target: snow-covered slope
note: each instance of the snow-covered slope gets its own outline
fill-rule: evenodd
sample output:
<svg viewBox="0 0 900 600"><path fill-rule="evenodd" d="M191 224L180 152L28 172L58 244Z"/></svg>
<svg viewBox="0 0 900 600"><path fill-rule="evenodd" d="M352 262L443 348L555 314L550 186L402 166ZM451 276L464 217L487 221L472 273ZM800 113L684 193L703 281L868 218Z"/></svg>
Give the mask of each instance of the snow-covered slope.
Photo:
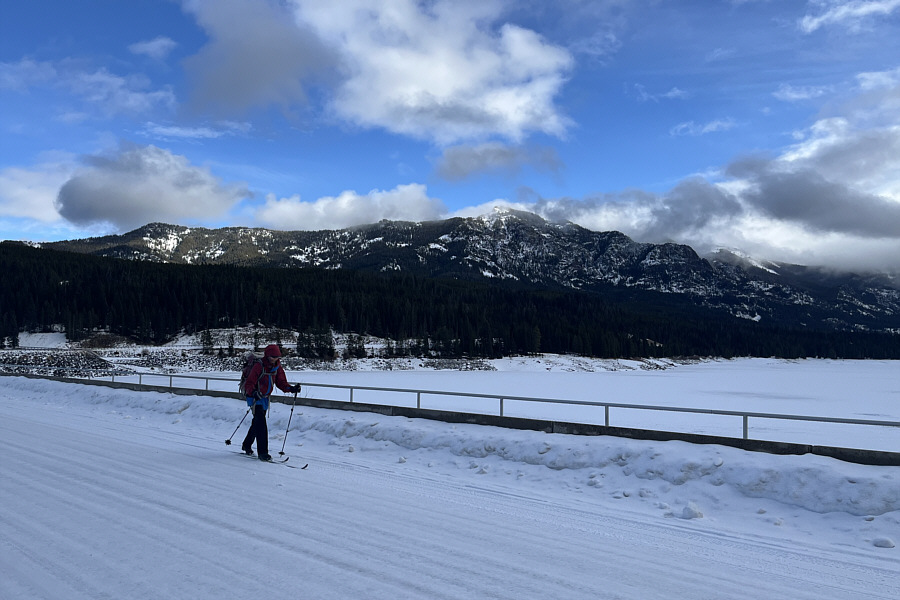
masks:
<svg viewBox="0 0 900 600"><path fill-rule="evenodd" d="M311 464L306 471L249 460L223 444L247 409L238 402L206 397L186 397L5 377L0 395L0 435L6 444L0 493L0 598L221 598L225 597L382 598L739 598L900 598L900 468L853 465L825 458L761 456L723 447L553 435L302 408L295 409L288 438L283 439L291 407L276 404L269 417L271 448L293 456L288 465Z"/></svg>

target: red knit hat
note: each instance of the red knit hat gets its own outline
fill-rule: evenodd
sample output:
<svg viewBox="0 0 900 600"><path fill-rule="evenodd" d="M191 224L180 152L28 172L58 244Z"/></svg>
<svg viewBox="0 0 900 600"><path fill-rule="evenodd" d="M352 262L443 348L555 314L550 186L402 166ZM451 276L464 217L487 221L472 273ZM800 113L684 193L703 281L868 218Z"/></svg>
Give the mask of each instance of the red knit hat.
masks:
<svg viewBox="0 0 900 600"><path fill-rule="evenodd" d="M278 345L274 344L270 344L265 348L264 352L264 356L274 358L281 357L281 353Z"/></svg>

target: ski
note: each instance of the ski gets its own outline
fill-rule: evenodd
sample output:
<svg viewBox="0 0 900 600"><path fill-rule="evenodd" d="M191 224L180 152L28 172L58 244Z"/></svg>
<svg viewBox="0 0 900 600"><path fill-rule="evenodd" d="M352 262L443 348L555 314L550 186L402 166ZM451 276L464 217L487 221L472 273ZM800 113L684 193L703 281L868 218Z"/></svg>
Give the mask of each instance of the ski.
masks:
<svg viewBox="0 0 900 600"><path fill-rule="evenodd" d="M286 464L290 457L287 457L282 460L278 460L268 461L283 465L286 467L296 469L305 470L309 465L308 463L304 464L301 468L296 465L290 464Z"/></svg>
<svg viewBox="0 0 900 600"><path fill-rule="evenodd" d="M274 458L270 461L259 461L262 462L268 462L276 464L280 464L290 468L298 468L302 470L306 469L309 465L309 463L304 464L302 467L298 467L295 465L290 465L286 464L290 458L290 456L286 456L285 458L281 459L274 459ZM242 451L237 453L248 458L259 460L255 454L247 454Z"/></svg>

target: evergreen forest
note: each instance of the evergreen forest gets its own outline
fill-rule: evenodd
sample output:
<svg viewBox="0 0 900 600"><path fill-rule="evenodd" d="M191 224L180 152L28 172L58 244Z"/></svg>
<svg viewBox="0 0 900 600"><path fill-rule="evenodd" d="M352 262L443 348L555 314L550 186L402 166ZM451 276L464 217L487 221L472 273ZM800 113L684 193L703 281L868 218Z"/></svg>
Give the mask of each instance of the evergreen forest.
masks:
<svg viewBox="0 0 900 600"><path fill-rule="evenodd" d="M670 294L629 294L612 288L606 293L547 290L449 279L338 270L166 264L123 260L36 248L19 243L0 242L0 267L4 276L0 292L0 340L13 340L19 331L48 331L61 324L70 340L77 341L100 331L120 335L142 344L163 344L179 334L256 324L299 332L301 340L315 340L321 331L370 335L397 341L389 346L391 352L447 357L488 357L544 353L567 353L606 358L644 357L733 356L856 358L900 358L900 336L882 333L813 330L758 323L697 307Z"/></svg>

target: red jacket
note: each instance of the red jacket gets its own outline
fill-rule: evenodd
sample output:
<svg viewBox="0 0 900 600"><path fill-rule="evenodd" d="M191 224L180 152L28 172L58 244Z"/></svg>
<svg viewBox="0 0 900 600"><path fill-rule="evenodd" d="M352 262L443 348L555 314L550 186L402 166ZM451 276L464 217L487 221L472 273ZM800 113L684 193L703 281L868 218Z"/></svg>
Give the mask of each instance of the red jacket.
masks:
<svg viewBox="0 0 900 600"><path fill-rule="evenodd" d="M263 362L254 365L248 375L245 384L245 389L250 390L256 390L261 398L255 402L260 403L268 411L269 397L276 387L287 393L290 389L285 372L280 363L274 367L264 367L263 363L267 361L267 358L263 358ZM247 399L249 407L253 405L255 398L249 395Z"/></svg>

